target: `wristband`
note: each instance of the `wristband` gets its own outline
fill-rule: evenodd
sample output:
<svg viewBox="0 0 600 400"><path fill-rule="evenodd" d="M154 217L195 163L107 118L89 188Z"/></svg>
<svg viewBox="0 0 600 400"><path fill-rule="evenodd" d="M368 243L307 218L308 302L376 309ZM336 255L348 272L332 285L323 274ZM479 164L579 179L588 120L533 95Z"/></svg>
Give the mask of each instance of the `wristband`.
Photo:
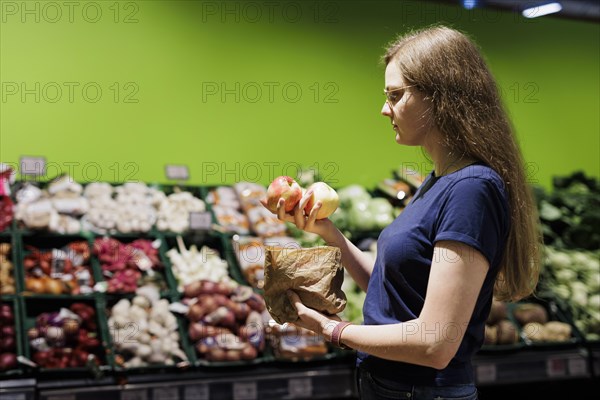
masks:
<svg viewBox="0 0 600 400"><path fill-rule="evenodd" d="M347 326L351 325L351 323L346 321L341 321L335 326L331 335L331 343L335 346L340 348L349 349L350 349L350 347L343 345L340 340L341 340L341 336L343 331Z"/></svg>

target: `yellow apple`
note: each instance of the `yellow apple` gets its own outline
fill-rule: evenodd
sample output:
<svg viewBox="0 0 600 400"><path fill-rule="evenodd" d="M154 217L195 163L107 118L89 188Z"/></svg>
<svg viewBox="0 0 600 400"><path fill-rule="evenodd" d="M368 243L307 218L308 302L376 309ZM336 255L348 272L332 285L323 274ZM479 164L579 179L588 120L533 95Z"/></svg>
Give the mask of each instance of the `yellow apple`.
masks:
<svg viewBox="0 0 600 400"><path fill-rule="evenodd" d="M339 207L339 198L337 192L327 184L324 182L316 182L307 188L307 191L312 190L313 192L304 209L305 213L308 215L317 201L322 203L321 207L318 212L316 219L323 219L328 217Z"/></svg>

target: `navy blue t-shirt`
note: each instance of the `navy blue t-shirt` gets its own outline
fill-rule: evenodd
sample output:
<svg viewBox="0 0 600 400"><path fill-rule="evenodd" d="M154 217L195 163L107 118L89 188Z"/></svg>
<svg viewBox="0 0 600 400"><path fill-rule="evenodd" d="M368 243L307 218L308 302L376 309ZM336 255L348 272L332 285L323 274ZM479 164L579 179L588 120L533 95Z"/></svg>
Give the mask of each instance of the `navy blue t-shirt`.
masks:
<svg viewBox="0 0 600 400"><path fill-rule="evenodd" d="M470 383L474 381L470 357L480 349L484 339L484 325L490 310L494 283L504 251L510 225L508 197L501 177L490 167L478 163L441 177L436 177L433 172L429 174L409 204L395 220L382 231L377 243L377 255L374 268L370 279L363 311L365 325L394 324L416 319L423 308L435 243L442 240L462 242L476 249L487 258L490 266L475 306L474 311L459 349L447 368L440 370L413 364L385 360L360 352L356 363L376 376L410 384L438 386Z"/></svg>

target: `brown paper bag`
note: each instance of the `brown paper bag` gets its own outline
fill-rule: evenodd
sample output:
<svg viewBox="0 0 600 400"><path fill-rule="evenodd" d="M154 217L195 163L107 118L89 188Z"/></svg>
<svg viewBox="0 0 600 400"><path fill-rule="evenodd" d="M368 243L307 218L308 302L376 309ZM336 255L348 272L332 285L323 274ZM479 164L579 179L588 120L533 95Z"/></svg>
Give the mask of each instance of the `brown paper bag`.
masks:
<svg viewBox="0 0 600 400"><path fill-rule="evenodd" d="M287 322L295 322L298 318L297 312L286 295L286 291L290 289L298 294L303 304L310 308L326 314L336 314L342 311L346 305L346 295L341 289L344 277L343 268L341 264L341 251L338 247L323 246L308 248L287 248L267 246L266 250L264 274L265 274L264 297L270 315L280 324Z"/></svg>

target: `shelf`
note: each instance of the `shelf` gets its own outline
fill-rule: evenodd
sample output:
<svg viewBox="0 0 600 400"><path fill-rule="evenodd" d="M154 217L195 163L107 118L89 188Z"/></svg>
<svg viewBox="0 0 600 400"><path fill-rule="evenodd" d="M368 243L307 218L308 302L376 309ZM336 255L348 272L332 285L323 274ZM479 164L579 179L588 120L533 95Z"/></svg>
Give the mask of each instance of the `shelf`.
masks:
<svg viewBox="0 0 600 400"><path fill-rule="evenodd" d="M576 348L557 350L522 349L508 354L488 355L477 355L474 359L475 380L479 386L491 385L563 380L586 378L591 378L592 376L589 364L589 352L585 349L576 346Z"/></svg>
<svg viewBox="0 0 600 400"><path fill-rule="evenodd" d="M174 374L161 374L160 377L147 375L136 379L130 379L127 384L120 386L115 384L107 385L94 385L74 387L66 387L62 381L59 388L55 387L40 388L38 400L103 400L108 398L126 400L222 400L291 399L305 399L356 398L356 392L354 388L354 372L350 365L334 365L296 366L292 368L279 367L257 368L236 371L224 370L212 372L197 371Z"/></svg>
<svg viewBox="0 0 600 400"><path fill-rule="evenodd" d="M9 380L0 380L0 398L3 400L36 400L36 381L33 379L11 379Z"/></svg>

